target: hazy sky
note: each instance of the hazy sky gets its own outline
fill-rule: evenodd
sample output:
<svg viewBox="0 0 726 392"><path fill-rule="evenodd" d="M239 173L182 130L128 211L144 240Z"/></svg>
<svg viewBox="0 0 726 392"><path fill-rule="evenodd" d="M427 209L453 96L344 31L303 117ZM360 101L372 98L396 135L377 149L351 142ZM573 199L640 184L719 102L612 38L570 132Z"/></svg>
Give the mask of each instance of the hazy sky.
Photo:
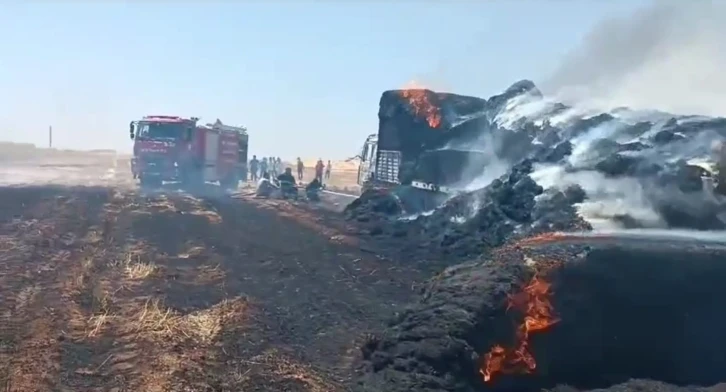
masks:
<svg viewBox="0 0 726 392"><path fill-rule="evenodd" d="M260 155L344 158L355 155L366 135L376 132L378 103L382 91L403 86L412 79L441 90L489 97L521 78L540 80L546 77L596 23L610 16L630 13L647 1L498 0L301 1L229 1L83 2L0 0L0 139L46 145L48 124L54 127L54 145L63 148L111 148L129 151L128 122L147 114L197 116L210 122L219 117L224 123L245 125L249 128L251 152Z"/></svg>

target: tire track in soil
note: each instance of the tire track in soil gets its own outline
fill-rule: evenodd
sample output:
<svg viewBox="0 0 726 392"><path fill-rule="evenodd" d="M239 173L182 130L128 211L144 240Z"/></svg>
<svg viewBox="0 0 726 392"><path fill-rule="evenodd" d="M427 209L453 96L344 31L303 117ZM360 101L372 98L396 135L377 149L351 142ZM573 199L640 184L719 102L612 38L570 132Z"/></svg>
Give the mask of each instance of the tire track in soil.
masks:
<svg viewBox="0 0 726 392"><path fill-rule="evenodd" d="M78 257L83 251L82 239L87 233L91 222L96 215L107 193L98 189L73 190L57 187L33 187L29 188L0 188L2 252L0 263L3 278L0 293L4 310L0 326L0 363L6 364L0 374L0 389L6 391L55 391L61 389L61 365L66 332L70 325L79 321L72 318L79 312L67 301L68 295L64 282L72 278L79 269ZM83 193L83 197L76 197L78 192Z"/></svg>
<svg viewBox="0 0 726 392"><path fill-rule="evenodd" d="M133 232L159 251L163 258L164 281L155 285L156 298L164 298L164 304L180 317L179 332L184 336L170 342L159 356L154 365L156 374L163 374L153 383L154 391L227 391L222 384L206 376L207 368L225 368L227 377L236 378L242 374L242 370L230 367L223 355L223 337L232 336L236 339L262 341L253 330L248 330L249 320L255 316L254 304L250 304L247 297L228 294L224 282L224 271L220 269L220 257L205 250L202 240L208 233L208 228L219 223L219 216L201 207L196 199L190 197L176 196L170 198L163 196L165 207L152 214L141 216L132 222Z"/></svg>
<svg viewBox="0 0 726 392"><path fill-rule="evenodd" d="M96 264L92 276L110 297L103 327L86 340L85 351L90 354L80 368L68 375L69 383L73 390L94 391L193 391L208 390L197 380L180 379L178 375L194 371L197 362L216 363L215 350L210 349L227 326L242 327L248 308L246 301L240 298L225 298L219 288L219 272L205 260L198 259L200 247L194 244L193 238L199 236L199 232L184 231L188 221L208 221L208 217L193 214L181 215L165 196L143 197L130 193L118 193L115 198L117 202L106 208L109 235L105 237L103 252L109 262ZM210 301L189 305L177 301L177 287L192 287ZM148 235L167 236L168 240L162 250L150 245L146 239Z"/></svg>
<svg viewBox="0 0 726 392"><path fill-rule="evenodd" d="M126 345L125 336L119 334L115 327L117 322L124 322L123 318L118 311L121 304L117 303L117 293L128 288L118 271L122 270L126 247L125 238L119 235L117 228L120 216L129 213L129 206L133 206L133 200L126 195L117 191L111 191L111 198L104 204L99 221L102 223L97 226L88 240L83 257L83 267L75 279L65 282L74 296L69 299L76 304L80 314L76 319L84 322L73 325L72 334L72 342L64 347L63 375L65 391L126 391L126 378L124 374L110 371L112 367L123 354L133 353L132 346Z"/></svg>
<svg viewBox="0 0 726 392"><path fill-rule="evenodd" d="M169 233L173 230L176 240L191 239L203 232L203 245L192 264L213 265L223 276L217 286L184 284L188 279L177 280L167 289L178 302L177 306L191 309L206 306L204 298L211 303L224 297L247 296L255 310L248 315L249 325L242 331L229 330L221 334L219 346L198 357L194 368L199 371L179 374L179 379L187 383L201 382L214 390L253 390L328 391L345 390L350 381L352 363L366 331L377 331L412 296L411 281L419 277L409 271L397 270L380 262L375 256L343 244L332 243L328 232L321 234L298 222L244 201L230 200L201 201L191 198L175 197L176 217L168 216L167 222L156 221L159 226L144 225L148 240L158 247L174 252ZM214 219L203 220L183 218L189 216L218 216Z"/></svg>

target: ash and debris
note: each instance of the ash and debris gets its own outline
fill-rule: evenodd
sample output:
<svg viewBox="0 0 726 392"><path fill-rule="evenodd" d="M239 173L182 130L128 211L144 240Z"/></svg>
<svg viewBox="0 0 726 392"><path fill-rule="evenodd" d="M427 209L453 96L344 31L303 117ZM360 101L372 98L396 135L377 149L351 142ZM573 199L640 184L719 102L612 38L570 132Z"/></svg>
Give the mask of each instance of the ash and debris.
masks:
<svg viewBox="0 0 726 392"><path fill-rule="evenodd" d="M544 189L531 178L532 161L526 160L516 165L506 174L483 188L455 196L428 214L420 214L414 218L396 220L404 211L397 194L379 189L370 189L346 209L346 216L357 221L369 235L377 237L382 241L398 242L401 254L418 255L424 254L442 256L449 260L461 260L474 258L510 240L552 231L577 231L590 230L591 226L578 214L574 205L584 200L585 192L575 184L562 190L554 189Z"/></svg>
<svg viewBox="0 0 726 392"><path fill-rule="evenodd" d="M582 115L576 108L553 102L544 96L530 80L516 83L502 94L485 99L427 91L431 101L440 104L444 114L441 127L428 130L426 123L413 117L399 93L384 92L379 113L381 129L396 129L397 138L417 137L416 148L447 152L434 164L419 151L403 152L402 183L421 177L431 181L444 180L447 174L461 184L467 176L472 181L457 194L438 195L433 207L416 199L434 197L417 195L405 184L390 190L376 189L367 191L344 211L348 219L359 224L362 233L412 260L436 258L451 263L476 257L510 240L547 231L583 231L605 221L610 228L681 228L699 230L726 230L726 193L717 190L726 186L719 164L726 160L726 119L660 114L650 120L621 107L606 113ZM476 182L478 175L497 165L504 169L485 183ZM451 155L465 156L469 163L451 167Z"/></svg>

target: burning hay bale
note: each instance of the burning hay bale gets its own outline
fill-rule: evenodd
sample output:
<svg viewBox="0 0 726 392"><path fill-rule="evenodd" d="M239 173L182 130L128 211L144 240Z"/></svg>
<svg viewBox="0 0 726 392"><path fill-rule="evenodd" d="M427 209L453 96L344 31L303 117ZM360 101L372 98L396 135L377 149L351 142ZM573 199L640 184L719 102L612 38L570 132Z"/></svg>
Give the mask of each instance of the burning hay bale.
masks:
<svg viewBox="0 0 726 392"><path fill-rule="evenodd" d="M560 236L544 236L541 241L531 241L500 249L490 262L463 264L449 269L430 282L421 301L396 319L384 334L370 341L362 350L364 361L356 391L495 391L584 390L602 388L609 390L685 390L687 385L707 387L726 381L726 336L721 332L726 326L726 312L717 300L726 295L726 287L721 283L726 277L726 250L696 246L689 248L658 242L640 242L636 244L608 241L597 244L568 243Z"/></svg>
<svg viewBox="0 0 726 392"><path fill-rule="evenodd" d="M640 113L624 107L596 114L590 109L564 105L544 96L531 81L524 80L514 84L503 93L483 99L414 88L383 92L379 112L378 153L399 157L397 170L390 168L393 160L386 158L386 168L375 173L377 180L402 183L387 195L380 193L352 205L345 211L349 219L363 223L363 232L392 243L389 248L403 250L403 254L416 259L421 254L443 256L447 261L471 258L511 238L551 230L586 230L592 228L679 228L701 230L726 230L726 197L722 167L726 149L713 147L726 143L726 119L658 113ZM422 187L432 190L447 188L447 192L411 191ZM521 176L522 167L528 166L526 177ZM392 180L384 176L398 176Z"/></svg>

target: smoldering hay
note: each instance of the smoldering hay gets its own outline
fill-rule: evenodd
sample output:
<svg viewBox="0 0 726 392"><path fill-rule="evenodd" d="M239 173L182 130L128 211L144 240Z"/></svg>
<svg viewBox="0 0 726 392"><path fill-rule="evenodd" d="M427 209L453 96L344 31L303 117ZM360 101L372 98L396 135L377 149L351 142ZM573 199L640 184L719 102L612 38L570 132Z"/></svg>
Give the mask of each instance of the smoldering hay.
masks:
<svg viewBox="0 0 726 392"><path fill-rule="evenodd" d="M712 192L713 187L704 185L691 172L704 168L714 175L726 159L723 145L726 138L726 120L719 116L726 114L726 50L721 42L726 33L726 25L720 22L726 17L726 3L707 1L686 2L657 1L633 14L604 21L585 37L581 45L565 59L555 73L542 83L547 98L536 89L509 99L503 109L496 113L496 122L504 127L517 128L530 121L538 124L547 123L570 131L558 132L573 150L565 160L538 165L532 176L544 188L578 184L588 195L588 200L578 205L579 213L597 228L610 230L631 226L654 228L688 228L702 230L723 230L725 222L723 192Z"/></svg>
<svg viewBox="0 0 726 392"><path fill-rule="evenodd" d="M668 391L715 392L723 388L726 340L720 331L726 324L726 314L719 302L707 300L726 295L723 280L726 276L725 249L711 246L691 248L666 240L652 240L567 243L554 236L522 246L502 248L482 262L462 263L447 269L428 283L420 300L397 316L383 333L369 339L362 349L362 371L355 390L362 392L385 391L563 391ZM513 357L503 363L494 359L497 353L512 353ZM517 332L526 324L536 327L523 336Z"/></svg>
<svg viewBox="0 0 726 392"><path fill-rule="evenodd" d="M600 111L560 102L542 93L532 81L525 80L515 83L503 93L485 100L484 108L474 115L458 116L454 111L443 108L443 123L454 135L457 127L470 127L474 122L481 132L465 140L452 140L445 148L468 149L488 156L460 169L473 175L435 209L428 211L408 211L397 201L408 197L405 191L395 190L395 197L379 193L372 199L369 194L347 209L348 216L364 222L369 232L382 238L387 236L399 243L403 237L410 246L403 246L408 254L415 249L438 249L447 254L462 258L472 257L515 238L551 231L658 229L663 230L726 231L726 181L718 181L723 175L719 166L726 162L726 118L699 115L685 115L618 108ZM367 199L375 204L380 202L392 208L363 208ZM386 211L379 214L355 213L362 211Z"/></svg>

